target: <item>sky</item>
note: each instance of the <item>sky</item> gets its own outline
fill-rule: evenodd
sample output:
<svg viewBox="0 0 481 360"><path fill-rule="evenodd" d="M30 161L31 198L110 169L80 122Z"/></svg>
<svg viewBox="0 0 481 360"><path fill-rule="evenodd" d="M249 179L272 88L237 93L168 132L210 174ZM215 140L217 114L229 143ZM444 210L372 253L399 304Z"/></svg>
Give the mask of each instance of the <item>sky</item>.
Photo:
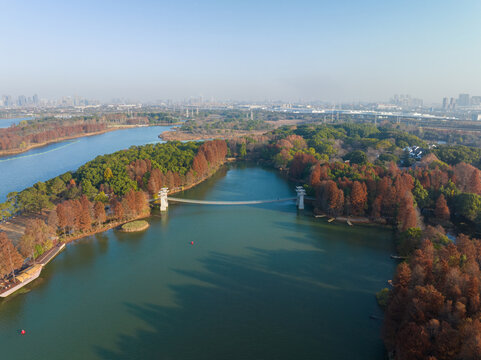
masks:
<svg viewBox="0 0 481 360"><path fill-rule="evenodd" d="M460 92L481 95L481 1L477 0L375 0L295 0L201 0L69 1L45 1L0 0L0 94L25 95L30 96L35 93L44 98L74 95L108 101L113 98L130 98L144 101L162 99L180 100L193 97L255 101L269 100L350 102L387 100L394 94L410 94L430 102L441 102L443 95L456 97Z"/></svg>

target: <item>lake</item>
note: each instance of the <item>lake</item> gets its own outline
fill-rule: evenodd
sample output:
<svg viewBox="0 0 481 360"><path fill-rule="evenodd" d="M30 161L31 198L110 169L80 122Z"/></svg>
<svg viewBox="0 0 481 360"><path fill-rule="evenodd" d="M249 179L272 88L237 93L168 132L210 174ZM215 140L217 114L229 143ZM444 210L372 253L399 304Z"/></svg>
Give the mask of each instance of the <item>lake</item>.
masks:
<svg viewBox="0 0 481 360"><path fill-rule="evenodd" d="M0 158L0 202L5 201L7 194L14 191L19 191L30 186L39 181L44 181L71 170L75 170L80 166L100 155L110 153L136 145L142 145L148 143L164 142L157 138L159 134L170 129L170 126L153 126L146 127L131 128L113 131L98 135L84 137L36 148L24 153Z"/></svg>
<svg viewBox="0 0 481 360"><path fill-rule="evenodd" d="M171 204L167 214L161 216L157 210L149 219L151 227L142 233L123 233L113 230L72 243L44 269L41 278L26 287L30 292L15 295L0 303L0 345L4 359L240 359L384 359L384 350L380 335L381 321L369 319L370 315L383 316L375 301L375 292L386 286L394 271L395 262L389 258L393 249L392 232L381 228L329 223L324 219L317 219L307 210L298 213L294 201L244 206L222 206ZM214 200L253 200L295 197L294 185L271 170L245 165L231 165L196 187L178 195L193 199ZM18 335L21 328L26 330L26 336Z"/></svg>
<svg viewBox="0 0 481 360"><path fill-rule="evenodd" d="M0 128L7 128L14 124L17 124L24 120L31 120L34 118L30 117L27 117L23 118L14 118L4 119L0 119Z"/></svg>

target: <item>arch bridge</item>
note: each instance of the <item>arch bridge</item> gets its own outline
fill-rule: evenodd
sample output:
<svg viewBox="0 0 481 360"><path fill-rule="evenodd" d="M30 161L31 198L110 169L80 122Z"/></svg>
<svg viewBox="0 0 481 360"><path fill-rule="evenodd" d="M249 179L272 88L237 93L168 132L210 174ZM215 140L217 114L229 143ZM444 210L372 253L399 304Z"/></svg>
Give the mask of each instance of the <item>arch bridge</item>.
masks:
<svg viewBox="0 0 481 360"><path fill-rule="evenodd" d="M169 205L169 201L173 202L184 203L196 204L209 205L245 205L258 204L280 202L296 200L296 204L299 210L304 210L304 201L306 193L305 189L301 186L297 186L296 189L297 197L287 198L268 200L261 200L239 201L214 201L200 200L180 198L172 197L168 196L169 189L165 187L160 190L158 194L158 198L160 201L160 211L162 212L167 211Z"/></svg>

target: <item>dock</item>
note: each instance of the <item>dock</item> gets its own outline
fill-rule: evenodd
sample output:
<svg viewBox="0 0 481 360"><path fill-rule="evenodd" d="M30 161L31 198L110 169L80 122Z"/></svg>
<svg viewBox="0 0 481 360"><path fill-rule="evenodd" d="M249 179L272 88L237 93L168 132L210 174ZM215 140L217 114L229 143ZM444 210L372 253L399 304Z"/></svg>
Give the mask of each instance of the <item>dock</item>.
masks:
<svg viewBox="0 0 481 360"><path fill-rule="evenodd" d="M65 243L59 243L51 249L46 252L39 257L37 258L36 263L41 265L42 267L49 263L54 257L58 255L58 253L64 249L65 247Z"/></svg>
<svg viewBox="0 0 481 360"><path fill-rule="evenodd" d="M59 243L51 249L46 252L39 257L35 263L26 269L20 272L16 277L17 283L7 283L4 287L0 289L0 297L4 298L10 295L23 287L33 281L39 277L44 266L52 260L61 251L65 248L65 243Z"/></svg>

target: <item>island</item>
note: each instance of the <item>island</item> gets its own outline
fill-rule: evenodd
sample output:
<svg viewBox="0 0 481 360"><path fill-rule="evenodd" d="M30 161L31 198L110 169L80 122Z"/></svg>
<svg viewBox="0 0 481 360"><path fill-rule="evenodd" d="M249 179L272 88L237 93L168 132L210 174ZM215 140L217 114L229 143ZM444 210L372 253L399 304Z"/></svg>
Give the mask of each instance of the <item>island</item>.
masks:
<svg viewBox="0 0 481 360"><path fill-rule="evenodd" d="M123 232L138 232L146 230L149 226L148 222L144 220L136 220L122 225L120 229Z"/></svg>

